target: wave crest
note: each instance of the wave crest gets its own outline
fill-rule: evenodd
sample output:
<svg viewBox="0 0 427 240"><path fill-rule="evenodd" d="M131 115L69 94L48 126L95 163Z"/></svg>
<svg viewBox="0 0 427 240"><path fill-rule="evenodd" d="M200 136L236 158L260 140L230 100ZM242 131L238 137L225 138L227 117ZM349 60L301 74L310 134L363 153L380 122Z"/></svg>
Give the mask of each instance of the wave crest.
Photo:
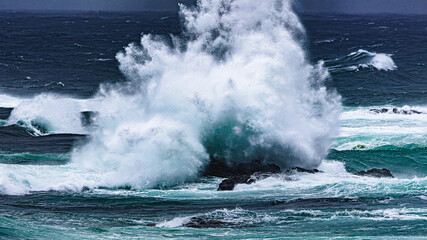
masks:
<svg viewBox="0 0 427 240"><path fill-rule="evenodd" d="M344 57L338 58L333 60L329 60L325 61L325 66L327 66L330 71L335 73L338 72L358 71L365 68L371 69L375 69L381 71L392 71L397 69L396 65L391 57L391 54L370 52L366 50L360 49L358 51L350 53L350 54Z"/></svg>

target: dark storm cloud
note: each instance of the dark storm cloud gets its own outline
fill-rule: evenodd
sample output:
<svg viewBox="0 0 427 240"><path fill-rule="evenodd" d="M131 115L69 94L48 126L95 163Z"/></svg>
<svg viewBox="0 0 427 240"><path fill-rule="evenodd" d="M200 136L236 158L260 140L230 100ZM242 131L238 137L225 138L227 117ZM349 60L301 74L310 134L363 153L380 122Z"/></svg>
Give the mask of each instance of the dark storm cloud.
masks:
<svg viewBox="0 0 427 240"><path fill-rule="evenodd" d="M22 9L45 10L82 10L127 11L132 10L136 11L147 10L158 10L169 11L178 9L178 2L189 4L194 4L197 0L0 0L0 9ZM351 13L393 13L416 14L427 14L427 0L295 0L298 10L304 12L328 12ZM253 0L256 1L263 1L261 0Z"/></svg>

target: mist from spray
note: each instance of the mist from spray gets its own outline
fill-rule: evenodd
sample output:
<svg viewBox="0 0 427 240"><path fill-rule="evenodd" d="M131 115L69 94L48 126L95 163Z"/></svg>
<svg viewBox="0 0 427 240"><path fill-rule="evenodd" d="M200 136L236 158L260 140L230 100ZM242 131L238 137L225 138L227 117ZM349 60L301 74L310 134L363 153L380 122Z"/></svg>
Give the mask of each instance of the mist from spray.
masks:
<svg viewBox="0 0 427 240"><path fill-rule="evenodd" d="M292 10L292 2L283 0L252 1L248 0L201 0L194 10L181 6L181 14L186 28L185 39L172 36L170 42L153 35L143 35L140 45L132 44L117 55L121 70L130 81L126 86L104 86L99 94L105 97L103 103L104 109L100 109L100 127L89 144L74 153L73 162L83 164L85 168L107 173L107 182L142 187L172 184L196 178L211 157L224 158L230 164L258 160L275 163L284 168L295 166L311 168L318 166L327 153L331 138L335 133L337 117L340 111L339 96L326 90L322 83L329 75L321 66L312 66L307 61L299 39L304 35L304 30L298 18Z"/></svg>

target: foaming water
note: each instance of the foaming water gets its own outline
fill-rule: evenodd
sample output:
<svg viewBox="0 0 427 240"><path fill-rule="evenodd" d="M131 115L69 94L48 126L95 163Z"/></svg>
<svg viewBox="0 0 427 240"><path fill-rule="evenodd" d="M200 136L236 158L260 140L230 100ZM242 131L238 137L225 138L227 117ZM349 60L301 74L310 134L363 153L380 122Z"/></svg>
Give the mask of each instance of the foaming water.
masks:
<svg viewBox="0 0 427 240"><path fill-rule="evenodd" d="M141 45L131 44L117 56L122 71L130 81L128 85L117 87L104 86L100 93L104 96L103 104L108 105L108 111L100 111L100 129L93 134L93 141L84 147L75 151L73 160L87 168L102 172L109 171L115 172L111 178L124 184L141 187L151 187L160 184L169 184L194 179L208 161L209 155L226 159L232 163L250 161L257 159L278 164L283 167L295 166L316 167L326 155L330 138L335 131L335 123L340 109L339 98L325 89L322 84L328 74L320 66L314 67L307 63L304 52L298 42L296 34L301 34L303 30L288 1L265 1L261 4L248 1L201 1L195 10L182 7L181 14L185 20L188 35L191 40L186 42L174 37L172 47L154 36L144 35L141 40Z"/></svg>
<svg viewBox="0 0 427 240"><path fill-rule="evenodd" d="M380 107L346 107L340 118L341 127L339 136L335 140L331 147L338 150L365 150L372 149L384 146L390 146L410 148L418 147L425 148L427 145L426 139L427 133L427 120L426 116L427 110L426 106L405 106L401 108L397 108L386 106ZM384 113L380 113L372 111L374 109L385 109ZM410 112L411 110L417 112L413 114L405 114L402 112Z"/></svg>
<svg viewBox="0 0 427 240"><path fill-rule="evenodd" d="M30 99L23 99L15 106L8 119L7 124L9 125L18 124L29 128L30 132L36 135L40 135L54 133L69 133L84 134L88 132L82 127L80 119L80 113L83 109L82 104L78 99L63 97L52 94L42 94Z"/></svg>
<svg viewBox="0 0 427 240"><path fill-rule="evenodd" d="M355 71L365 68L375 69L379 71L392 71L398 69L392 58L392 54L370 52L363 49L359 49L358 51L350 53L350 54L344 57L338 58L333 60L329 60L325 61L325 64L331 72L336 73L340 72Z"/></svg>

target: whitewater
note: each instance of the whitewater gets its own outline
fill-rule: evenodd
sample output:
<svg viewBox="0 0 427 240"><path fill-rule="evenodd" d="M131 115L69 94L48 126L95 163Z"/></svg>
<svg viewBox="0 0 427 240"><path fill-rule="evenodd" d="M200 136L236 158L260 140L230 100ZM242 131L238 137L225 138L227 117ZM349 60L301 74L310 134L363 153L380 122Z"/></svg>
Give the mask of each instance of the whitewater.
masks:
<svg viewBox="0 0 427 240"><path fill-rule="evenodd" d="M281 0L252 1L248 0L200 0L196 6L180 6L180 12L113 13L18 13L0 12L0 63L0 238L70 239L129 238L157 239L162 238L193 239L208 238L253 239L266 238L327 239L339 237L345 239L422 239L426 237L427 195L427 104L425 78L425 54L420 46L424 43L423 18L416 16L295 14L293 1ZM254 175L255 182L235 185L233 191L217 191L224 178L210 176L205 170L218 159L234 170L255 163L280 165L281 172ZM374 168L389 169L394 178L378 178L355 173ZM301 172L293 167L318 170Z"/></svg>

